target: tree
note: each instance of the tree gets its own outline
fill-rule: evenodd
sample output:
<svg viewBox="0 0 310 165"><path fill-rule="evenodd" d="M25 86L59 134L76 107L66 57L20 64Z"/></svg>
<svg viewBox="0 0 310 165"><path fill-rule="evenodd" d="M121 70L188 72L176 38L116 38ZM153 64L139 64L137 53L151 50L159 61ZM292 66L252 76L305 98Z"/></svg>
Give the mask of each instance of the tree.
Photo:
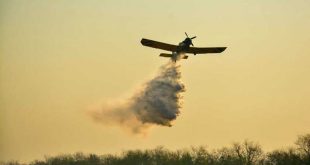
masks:
<svg viewBox="0 0 310 165"><path fill-rule="evenodd" d="M295 149L291 148L287 150L280 150L272 151L272 152L267 154L266 163L266 165L302 165L302 157L301 159L300 154L297 153Z"/></svg>
<svg viewBox="0 0 310 165"><path fill-rule="evenodd" d="M304 158L304 159L306 162L306 164L310 164L310 134L307 134L299 136L296 142L294 143L298 146L298 150L302 153L301 154Z"/></svg>
<svg viewBox="0 0 310 165"><path fill-rule="evenodd" d="M310 157L310 134L305 134L307 135L302 135L298 137L297 141L295 143L298 147L299 150L304 154L309 157Z"/></svg>
<svg viewBox="0 0 310 165"><path fill-rule="evenodd" d="M261 148L259 144L249 141L245 140L242 144L238 143L234 143L233 146L233 150L237 156L240 162L245 165L253 165L258 163L263 153Z"/></svg>

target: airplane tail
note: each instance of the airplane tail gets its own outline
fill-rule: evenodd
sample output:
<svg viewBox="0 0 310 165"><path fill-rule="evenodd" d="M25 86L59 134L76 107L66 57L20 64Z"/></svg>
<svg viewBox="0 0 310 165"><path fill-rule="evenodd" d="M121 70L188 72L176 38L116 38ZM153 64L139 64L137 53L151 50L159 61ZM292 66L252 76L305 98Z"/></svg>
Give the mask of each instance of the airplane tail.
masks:
<svg viewBox="0 0 310 165"><path fill-rule="evenodd" d="M181 59L187 59L189 57L187 55L183 55Z"/></svg>
<svg viewBox="0 0 310 165"><path fill-rule="evenodd" d="M173 58L173 54L162 53L158 56L164 57L168 57ZM183 55L182 54L181 59L186 59L189 57L187 55Z"/></svg>
<svg viewBox="0 0 310 165"><path fill-rule="evenodd" d="M173 55L172 54L162 53L158 56L165 57L172 57Z"/></svg>

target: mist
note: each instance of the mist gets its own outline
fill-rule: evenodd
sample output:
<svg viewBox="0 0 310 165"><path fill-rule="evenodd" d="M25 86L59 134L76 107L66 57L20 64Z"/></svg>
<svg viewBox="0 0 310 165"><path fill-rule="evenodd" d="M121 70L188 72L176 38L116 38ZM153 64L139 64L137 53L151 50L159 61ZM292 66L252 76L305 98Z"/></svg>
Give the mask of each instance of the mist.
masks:
<svg viewBox="0 0 310 165"><path fill-rule="evenodd" d="M160 67L157 75L152 79L140 86L131 97L109 103L104 103L98 108L91 110L90 114L94 121L101 123L104 125L116 125L132 133L146 133L151 126L156 125L171 127L173 121L177 118L180 113L180 110L182 106L182 93L185 92L185 87L181 80L180 64L170 61L168 63Z"/></svg>

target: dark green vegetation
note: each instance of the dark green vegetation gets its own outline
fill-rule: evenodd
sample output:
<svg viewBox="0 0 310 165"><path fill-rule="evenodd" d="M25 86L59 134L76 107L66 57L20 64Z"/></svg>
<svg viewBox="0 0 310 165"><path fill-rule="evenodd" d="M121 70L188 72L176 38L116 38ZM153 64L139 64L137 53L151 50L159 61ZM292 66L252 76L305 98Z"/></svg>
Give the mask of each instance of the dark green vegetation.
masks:
<svg viewBox="0 0 310 165"><path fill-rule="evenodd" d="M111 154L99 156L92 154L85 155L87 154L78 153L71 155L62 155L54 157L46 157L45 160L37 160L28 164L31 165L192 165L190 164L197 165L310 165L310 134L306 134L298 137L294 147L288 149L278 150L266 153L263 152L260 146L256 143L248 141L245 141L241 143L235 143L229 147L225 147L214 151L209 151L204 147L200 147L182 150L172 151L160 147L150 150L133 150L124 152L119 155L111 155ZM8 162L1 164L5 165L22 165L17 162Z"/></svg>

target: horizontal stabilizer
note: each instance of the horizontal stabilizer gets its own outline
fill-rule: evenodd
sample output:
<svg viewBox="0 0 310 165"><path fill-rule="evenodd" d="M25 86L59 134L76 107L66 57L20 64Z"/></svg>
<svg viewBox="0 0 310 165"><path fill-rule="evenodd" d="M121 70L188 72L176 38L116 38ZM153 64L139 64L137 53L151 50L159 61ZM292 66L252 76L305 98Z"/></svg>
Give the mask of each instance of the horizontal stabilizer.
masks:
<svg viewBox="0 0 310 165"><path fill-rule="evenodd" d="M173 58L173 54L162 53L158 56L164 57L168 57ZM186 55L182 55L181 54L180 59L186 59L189 57Z"/></svg>
<svg viewBox="0 0 310 165"><path fill-rule="evenodd" d="M172 54L162 53L158 56L165 57L172 57Z"/></svg>
<svg viewBox="0 0 310 165"><path fill-rule="evenodd" d="M187 59L188 57L189 56L186 55L182 56L182 59Z"/></svg>

